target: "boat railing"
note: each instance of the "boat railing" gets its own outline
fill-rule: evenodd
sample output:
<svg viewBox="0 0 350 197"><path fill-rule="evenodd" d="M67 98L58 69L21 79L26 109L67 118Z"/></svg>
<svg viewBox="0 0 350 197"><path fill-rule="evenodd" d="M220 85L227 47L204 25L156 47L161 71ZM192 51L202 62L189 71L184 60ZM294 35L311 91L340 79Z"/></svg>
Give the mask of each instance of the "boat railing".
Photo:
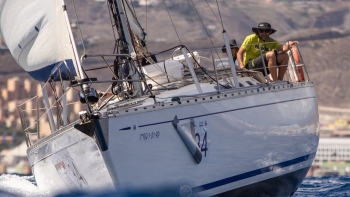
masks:
<svg viewBox="0 0 350 197"><path fill-rule="evenodd" d="M301 52L299 47L297 43L296 45L293 46L291 50L288 51L289 61L288 65L289 81L295 83L301 82L310 81L309 75L306 68L304 60L303 60Z"/></svg>
<svg viewBox="0 0 350 197"><path fill-rule="evenodd" d="M89 77L84 80L79 80L71 81L70 85L64 85L65 81L56 81L50 80L45 83L43 87L48 87L49 110L43 104L43 96L46 89L42 89L43 93L18 106L21 121L23 129L26 135L27 145L31 145L44 136L50 134L50 130L56 131L61 127L70 123L69 119L73 120L77 119L85 103L90 108L89 111L99 110L105 106L111 99L116 99L120 101L127 100L125 99L134 97L126 91L123 99L116 91L116 84L121 83L127 84L136 81L128 78L118 79L113 69L113 65L108 64L106 57L110 57L123 56L127 57L132 61L140 61L131 58L127 55L123 54L99 54L97 55L88 55L84 57L101 57L106 64L104 68L109 71L111 79L97 80ZM226 55L218 52L221 48L213 48L197 50L193 51L183 47L181 58L176 58L175 53L170 54L169 57L162 61L165 67L166 60L178 61L182 67L191 67L194 69L188 73L201 81L203 79L197 77L208 75L210 77L203 77L218 84L219 88L219 79L222 79L231 85L227 87L233 87L233 79L230 70L230 63L227 59ZM289 57L289 61L288 65L279 65L288 67L285 78L289 83L297 83L309 81L309 77L299 48L296 46L287 52ZM81 96L84 86L91 86L93 83L95 86L102 85L98 94L95 90L95 96L99 99L98 104L89 103L88 95ZM152 93L152 88L147 83L146 75L141 69L140 74L141 78L137 81L144 83L144 91L154 97ZM47 119L49 119L50 111L53 113L54 121L54 127L50 129L47 124ZM154 90L169 90L174 88L174 86L166 86L159 84L162 88L154 88ZM200 95L201 91L199 81L192 81L192 83L196 83ZM163 72L164 76L168 75L163 67L159 72ZM81 95L74 99L72 95ZM177 46L175 50L180 51ZM221 88L216 90L220 92ZM28 106L32 106L31 110Z"/></svg>
<svg viewBox="0 0 350 197"><path fill-rule="evenodd" d="M308 81L310 80L302 55L299 48L298 44L296 44L287 52L289 61L288 60L288 64L284 65L272 66L275 67L288 67L283 80L289 81L289 83L296 83ZM229 70L230 66L227 55L221 52L221 47L218 48L194 49L195 53L199 54L201 65L210 70L220 70L224 69ZM267 75L266 80L268 82L272 80L270 76L266 74ZM264 65L264 72L267 72L268 68L268 65ZM260 70L259 69L248 69L254 71ZM260 52L261 56L264 53ZM235 65L238 66L238 63ZM260 47L260 51L262 51L261 49Z"/></svg>
<svg viewBox="0 0 350 197"><path fill-rule="evenodd" d="M23 130L25 134L25 139L28 147L33 145L40 139L51 134L52 132L56 132L64 126L71 123L73 121L79 119L79 112L85 110L83 109L87 107L82 103L81 103L78 96L77 96L80 90L71 86L65 85L66 81L47 81L42 87L40 91L38 89L38 95L18 105L17 108L19 112L19 115ZM47 93L48 101L49 101L48 106L45 106L45 92ZM54 117L52 123L49 122L50 116Z"/></svg>
<svg viewBox="0 0 350 197"><path fill-rule="evenodd" d="M227 55L220 52L221 48L212 48L193 50L189 50L184 46L180 45L158 53L154 53L153 55L159 55L167 52L171 52L168 57L163 60L156 62L159 64L153 64L156 68L156 70L162 73L162 75L168 78L172 78L174 76L167 74L165 61L171 59L178 61L186 67L187 67L196 85L199 92L201 92L199 83L195 72L190 70L193 68L196 70L202 68L214 71L222 69L227 70L226 74L229 78L233 76L231 72L229 72L230 67L230 63L228 60ZM287 66L287 71L283 79L290 82L288 83L297 83L307 81L309 81L309 77L301 54L298 45L292 47L287 53L289 57L288 65L278 65L277 67ZM141 77L140 80L122 79L116 77L116 73L113 69L114 65L109 64L104 57L113 56L118 56L118 54L99 54L97 55L89 55L84 57L101 57L106 64L106 66L92 69L86 69L86 71L95 71L98 69L108 69L111 75L111 79L114 78L113 80L104 80L92 81L91 83L110 83L117 82L117 83L138 81L144 83L144 88L148 88L147 82L151 81L153 77L151 77L141 69L139 72ZM215 73L215 76L211 79L217 82L218 78L225 74L222 73ZM129 62L135 62L131 65L138 67L137 63L140 59L135 58ZM231 87L235 87L233 82L228 78L229 82L231 83ZM266 76L266 82L270 82L271 78ZM151 83L161 86L164 84L159 84L155 81ZM267 65L265 65L264 72L268 71ZM181 51L183 54L176 54ZM249 69L252 71L257 71L254 69ZM151 92L149 89L145 92ZM165 65L158 66L163 63ZM86 84L91 82L87 81ZM126 63L120 63L121 65ZM147 65L148 67L153 65Z"/></svg>

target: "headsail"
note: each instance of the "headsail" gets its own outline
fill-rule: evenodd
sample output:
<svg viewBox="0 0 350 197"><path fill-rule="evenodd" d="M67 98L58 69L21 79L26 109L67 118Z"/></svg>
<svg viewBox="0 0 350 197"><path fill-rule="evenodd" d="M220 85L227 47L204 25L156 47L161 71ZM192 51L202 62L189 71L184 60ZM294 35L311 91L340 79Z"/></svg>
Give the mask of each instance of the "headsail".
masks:
<svg viewBox="0 0 350 197"><path fill-rule="evenodd" d="M130 27L135 36L136 35L140 38L138 39L144 40L146 35L146 34L138 21L136 15L133 10L132 7L128 1L125 1L125 9L128 20Z"/></svg>
<svg viewBox="0 0 350 197"><path fill-rule="evenodd" d="M35 79L41 81L46 81L50 76L55 67L60 65L60 72L68 71L62 75L66 80L70 77L74 77L76 73L77 64L72 45L68 28L70 28L67 24L64 13L62 0L0 0L0 35L8 47L12 55L19 65Z"/></svg>
<svg viewBox="0 0 350 197"><path fill-rule="evenodd" d="M131 33L135 52L139 57L142 56L146 57L147 62L153 64L155 63L153 59L149 57L150 55L146 46L146 35L147 35L143 28L139 22L134 9L133 8L132 1L125 0L124 2L127 21L130 28Z"/></svg>

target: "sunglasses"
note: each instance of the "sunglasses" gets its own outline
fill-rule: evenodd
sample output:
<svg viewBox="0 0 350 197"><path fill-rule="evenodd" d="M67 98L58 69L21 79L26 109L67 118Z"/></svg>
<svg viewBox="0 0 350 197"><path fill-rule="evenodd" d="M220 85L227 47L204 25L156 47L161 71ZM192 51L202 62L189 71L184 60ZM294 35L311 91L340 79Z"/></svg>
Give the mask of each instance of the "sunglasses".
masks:
<svg viewBox="0 0 350 197"><path fill-rule="evenodd" d="M272 31L269 29L258 29L259 33L270 33Z"/></svg>

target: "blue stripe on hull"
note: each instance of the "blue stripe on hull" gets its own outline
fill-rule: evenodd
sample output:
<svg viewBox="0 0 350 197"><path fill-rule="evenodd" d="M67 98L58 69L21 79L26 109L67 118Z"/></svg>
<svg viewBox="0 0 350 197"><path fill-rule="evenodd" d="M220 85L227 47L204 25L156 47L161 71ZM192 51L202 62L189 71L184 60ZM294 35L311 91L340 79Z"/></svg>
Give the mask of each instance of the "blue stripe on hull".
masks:
<svg viewBox="0 0 350 197"><path fill-rule="evenodd" d="M76 76L76 73L72 59L68 59L66 60L67 66L63 63L60 65L60 72L59 72L57 68L57 70L53 76L53 77L55 81L60 80L59 73L60 73L61 73L62 79L65 80L74 79L74 76ZM40 81L45 82L48 80L51 75L53 71L61 62L58 62L54 63L38 70L28 72L28 74L36 80Z"/></svg>
<svg viewBox="0 0 350 197"><path fill-rule="evenodd" d="M298 188L302 182L308 171L310 167L307 167L302 169L289 173L276 177L252 184L236 189L229 191L216 195L218 197L231 197L233 196L242 197L289 197L293 195Z"/></svg>
<svg viewBox="0 0 350 197"><path fill-rule="evenodd" d="M207 190L222 186L228 184L233 183L238 181L256 176L262 174L273 171L274 170L287 167L296 164L306 161L310 159L313 159L316 153L312 153L314 154L311 154L300 157L287 161L272 165L262 168L244 173L230 177L220 180L209 183L199 186L192 188L192 192L196 193Z"/></svg>

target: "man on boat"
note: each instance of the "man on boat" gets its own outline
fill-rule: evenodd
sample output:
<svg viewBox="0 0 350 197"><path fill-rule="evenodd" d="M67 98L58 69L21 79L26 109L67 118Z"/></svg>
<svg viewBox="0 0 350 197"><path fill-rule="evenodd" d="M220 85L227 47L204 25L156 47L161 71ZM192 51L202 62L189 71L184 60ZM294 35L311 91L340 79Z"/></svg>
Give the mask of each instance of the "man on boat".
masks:
<svg viewBox="0 0 350 197"><path fill-rule="evenodd" d="M264 77L260 72L250 71L248 71L244 66L243 68L239 67L239 64L237 60L237 54L239 50L239 48L237 44L235 39L231 40L230 39L229 43L233 60L236 68L236 72L241 74L241 76L250 76L252 77L261 83L265 83L266 81ZM226 45L222 46L222 52L225 53L226 53Z"/></svg>
<svg viewBox="0 0 350 197"><path fill-rule="evenodd" d="M298 43L297 41L290 41L283 45L269 36L276 32L276 30L271 28L270 24L266 22L261 22L257 27L253 27L252 30L255 34L248 35L245 39L237 54L237 59L240 67L242 68L253 69L262 72L265 76L271 73L272 81L283 80L284 75L287 69L288 61L289 60L287 52L290 48L290 47ZM268 68L265 73L264 65Z"/></svg>

